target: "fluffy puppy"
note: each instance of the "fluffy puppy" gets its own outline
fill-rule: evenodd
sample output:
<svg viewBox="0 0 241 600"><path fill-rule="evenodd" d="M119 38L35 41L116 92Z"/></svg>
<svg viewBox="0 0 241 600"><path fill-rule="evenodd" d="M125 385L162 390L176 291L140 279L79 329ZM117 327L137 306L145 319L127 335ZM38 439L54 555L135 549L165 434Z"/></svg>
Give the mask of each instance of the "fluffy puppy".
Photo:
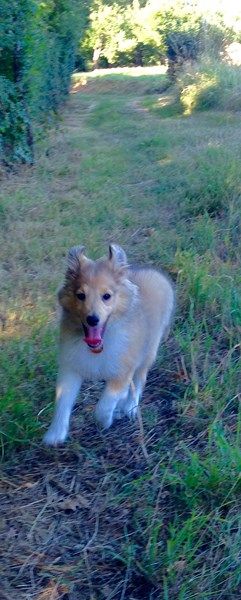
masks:
<svg viewBox="0 0 241 600"><path fill-rule="evenodd" d="M96 406L96 418L103 428L109 428L114 419L124 416L135 417L140 397L144 387L148 371L155 360L159 344L169 328L174 305L174 294L172 285L165 275L151 268L132 268L128 266L126 254L122 248L114 244L109 247L109 256L94 261L86 257L82 246L73 247L69 253L65 283L59 292L59 302L62 309L60 333L59 371L56 390L56 407L51 425L44 437L45 444L56 445L64 441L68 433L71 411L83 380L105 380L106 384L103 394Z"/></svg>

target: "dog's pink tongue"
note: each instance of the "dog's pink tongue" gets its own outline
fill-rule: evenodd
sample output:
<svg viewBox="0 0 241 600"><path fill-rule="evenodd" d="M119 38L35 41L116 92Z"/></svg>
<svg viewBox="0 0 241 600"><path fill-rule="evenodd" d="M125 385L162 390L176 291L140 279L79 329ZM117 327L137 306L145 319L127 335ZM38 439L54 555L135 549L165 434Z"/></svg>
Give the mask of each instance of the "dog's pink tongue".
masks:
<svg viewBox="0 0 241 600"><path fill-rule="evenodd" d="M102 340L101 333L101 328L96 326L97 327L94 327L88 326L87 330L87 334L84 341L88 344L92 346L95 346L99 345Z"/></svg>

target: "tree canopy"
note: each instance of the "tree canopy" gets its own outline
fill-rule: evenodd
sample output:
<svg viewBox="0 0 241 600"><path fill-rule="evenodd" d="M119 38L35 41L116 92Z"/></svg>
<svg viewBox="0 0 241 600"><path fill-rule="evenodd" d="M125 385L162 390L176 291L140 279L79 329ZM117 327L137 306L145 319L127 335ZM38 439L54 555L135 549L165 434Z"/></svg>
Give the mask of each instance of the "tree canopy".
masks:
<svg viewBox="0 0 241 600"><path fill-rule="evenodd" d="M91 6L88 24L84 35L79 47L79 53L82 57L82 64L86 69L100 66L141 65L156 64L177 54L185 58L194 57L212 43L212 51L219 52L227 38L231 40L239 35L241 28L241 13L231 20L226 18L222 12L207 11L204 13L201 3L197 1L180 0L175 2L171 0L148 0L144 2L137 0L128 1L121 0L111 3L107 0L95 0Z"/></svg>

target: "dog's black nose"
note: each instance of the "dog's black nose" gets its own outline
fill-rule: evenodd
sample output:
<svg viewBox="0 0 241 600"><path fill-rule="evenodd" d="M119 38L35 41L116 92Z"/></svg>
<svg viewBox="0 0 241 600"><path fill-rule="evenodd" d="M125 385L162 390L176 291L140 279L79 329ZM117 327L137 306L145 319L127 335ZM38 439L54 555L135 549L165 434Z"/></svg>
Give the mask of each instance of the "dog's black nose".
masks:
<svg viewBox="0 0 241 600"><path fill-rule="evenodd" d="M94 313L93 315L89 315L86 319L86 320L88 324L89 325L93 327L94 327L98 324L99 320L99 319Z"/></svg>

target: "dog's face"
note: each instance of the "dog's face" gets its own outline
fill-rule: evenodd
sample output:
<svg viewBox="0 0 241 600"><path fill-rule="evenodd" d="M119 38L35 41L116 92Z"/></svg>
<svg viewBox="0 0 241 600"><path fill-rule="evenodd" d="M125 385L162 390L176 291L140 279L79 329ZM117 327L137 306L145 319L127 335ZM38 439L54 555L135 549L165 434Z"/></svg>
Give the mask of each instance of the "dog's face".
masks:
<svg viewBox="0 0 241 600"><path fill-rule="evenodd" d="M81 322L84 330L85 340L89 347L96 350L101 350L103 346L103 338L106 326L110 317L124 311L130 299L130 294L135 292L127 278L127 261L125 253L119 246L111 245L109 249L109 257L93 261L87 258L83 252L83 247L75 247L70 250L68 258L68 267L66 275L66 283L59 293L59 299L60 303L71 316Z"/></svg>

